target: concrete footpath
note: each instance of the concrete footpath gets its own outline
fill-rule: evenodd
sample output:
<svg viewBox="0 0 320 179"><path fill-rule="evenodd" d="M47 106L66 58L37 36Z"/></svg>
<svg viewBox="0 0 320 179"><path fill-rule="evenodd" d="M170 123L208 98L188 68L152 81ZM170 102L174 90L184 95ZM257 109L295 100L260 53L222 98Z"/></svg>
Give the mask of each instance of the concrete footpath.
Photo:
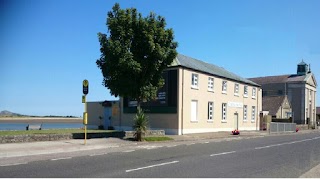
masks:
<svg viewBox="0 0 320 179"><path fill-rule="evenodd" d="M49 154L57 154L77 152L95 150L103 149L108 152L115 152L123 150L127 150L134 146L141 147L145 147L159 145L177 145L190 142L200 142L204 140L239 140L248 138L252 138L268 136L281 135L297 135L305 133L318 132L320 130L302 130L297 133L275 134L270 134L265 131L244 131L239 135L231 135L231 132L219 132L198 134L176 135L168 135L174 140L163 142L140 142L125 140L117 138L106 138L90 139L86 140L86 146L84 143L84 139L78 139L55 141L51 141L23 143L16 143L0 144L0 160L6 159L40 155ZM320 163L318 166L306 173L301 177L305 178L320 178Z"/></svg>

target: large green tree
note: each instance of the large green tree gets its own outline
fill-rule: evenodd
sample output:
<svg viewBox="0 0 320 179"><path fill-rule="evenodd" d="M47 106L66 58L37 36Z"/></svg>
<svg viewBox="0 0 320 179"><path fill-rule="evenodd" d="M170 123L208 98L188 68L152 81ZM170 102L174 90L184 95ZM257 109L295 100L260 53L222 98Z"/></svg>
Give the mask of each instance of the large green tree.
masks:
<svg viewBox="0 0 320 179"><path fill-rule="evenodd" d="M162 75L163 70L169 66L177 55L176 49L178 44L174 40L174 34L171 28L167 29L165 18L157 15L151 12L147 17L144 17L134 8L121 9L119 4L117 3L113 6L112 11L108 11L107 20L108 34L98 33L100 45L101 56L96 62L97 66L101 69L103 76L103 85L109 89L112 95L131 98L137 100L137 107L140 107L141 102L155 98L157 90L164 85L164 81Z"/></svg>

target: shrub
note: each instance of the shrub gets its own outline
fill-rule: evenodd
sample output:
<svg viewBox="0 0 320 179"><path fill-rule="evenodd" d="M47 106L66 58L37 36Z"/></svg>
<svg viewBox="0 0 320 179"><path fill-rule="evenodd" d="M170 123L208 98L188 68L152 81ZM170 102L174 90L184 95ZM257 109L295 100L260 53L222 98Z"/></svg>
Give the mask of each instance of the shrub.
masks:
<svg viewBox="0 0 320 179"><path fill-rule="evenodd" d="M134 118L134 123L133 128L135 131L135 135L134 133L135 140L140 141L142 141L144 135L147 129L148 125L148 119L146 115L144 114L143 110L139 107L138 107L136 116Z"/></svg>

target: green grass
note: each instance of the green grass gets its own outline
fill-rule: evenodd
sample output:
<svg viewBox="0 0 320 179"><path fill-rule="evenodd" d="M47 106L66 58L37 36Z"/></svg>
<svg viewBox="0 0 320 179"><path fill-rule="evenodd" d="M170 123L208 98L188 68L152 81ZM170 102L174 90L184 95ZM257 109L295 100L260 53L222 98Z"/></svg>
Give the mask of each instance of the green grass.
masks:
<svg viewBox="0 0 320 179"><path fill-rule="evenodd" d="M46 130L32 130L26 131L28 130L10 131L0 131L0 136L9 135L25 135L36 134L62 134L79 133L84 133L84 129L50 129ZM115 130L87 130L87 133L104 133L115 132Z"/></svg>
<svg viewBox="0 0 320 179"><path fill-rule="evenodd" d="M165 141L174 140L172 138L168 137L144 137L144 140L149 142L160 141Z"/></svg>

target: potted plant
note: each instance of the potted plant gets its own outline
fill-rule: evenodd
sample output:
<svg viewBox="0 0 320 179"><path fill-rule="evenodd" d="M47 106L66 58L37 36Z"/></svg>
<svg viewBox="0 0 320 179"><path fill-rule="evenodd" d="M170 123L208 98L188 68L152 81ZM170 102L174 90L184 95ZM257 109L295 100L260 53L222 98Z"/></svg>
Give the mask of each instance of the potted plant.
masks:
<svg viewBox="0 0 320 179"><path fill-rule="evenodd" d="M236 129L232 131L232 134L235 135L240 135L240 131Z"/></svg>

